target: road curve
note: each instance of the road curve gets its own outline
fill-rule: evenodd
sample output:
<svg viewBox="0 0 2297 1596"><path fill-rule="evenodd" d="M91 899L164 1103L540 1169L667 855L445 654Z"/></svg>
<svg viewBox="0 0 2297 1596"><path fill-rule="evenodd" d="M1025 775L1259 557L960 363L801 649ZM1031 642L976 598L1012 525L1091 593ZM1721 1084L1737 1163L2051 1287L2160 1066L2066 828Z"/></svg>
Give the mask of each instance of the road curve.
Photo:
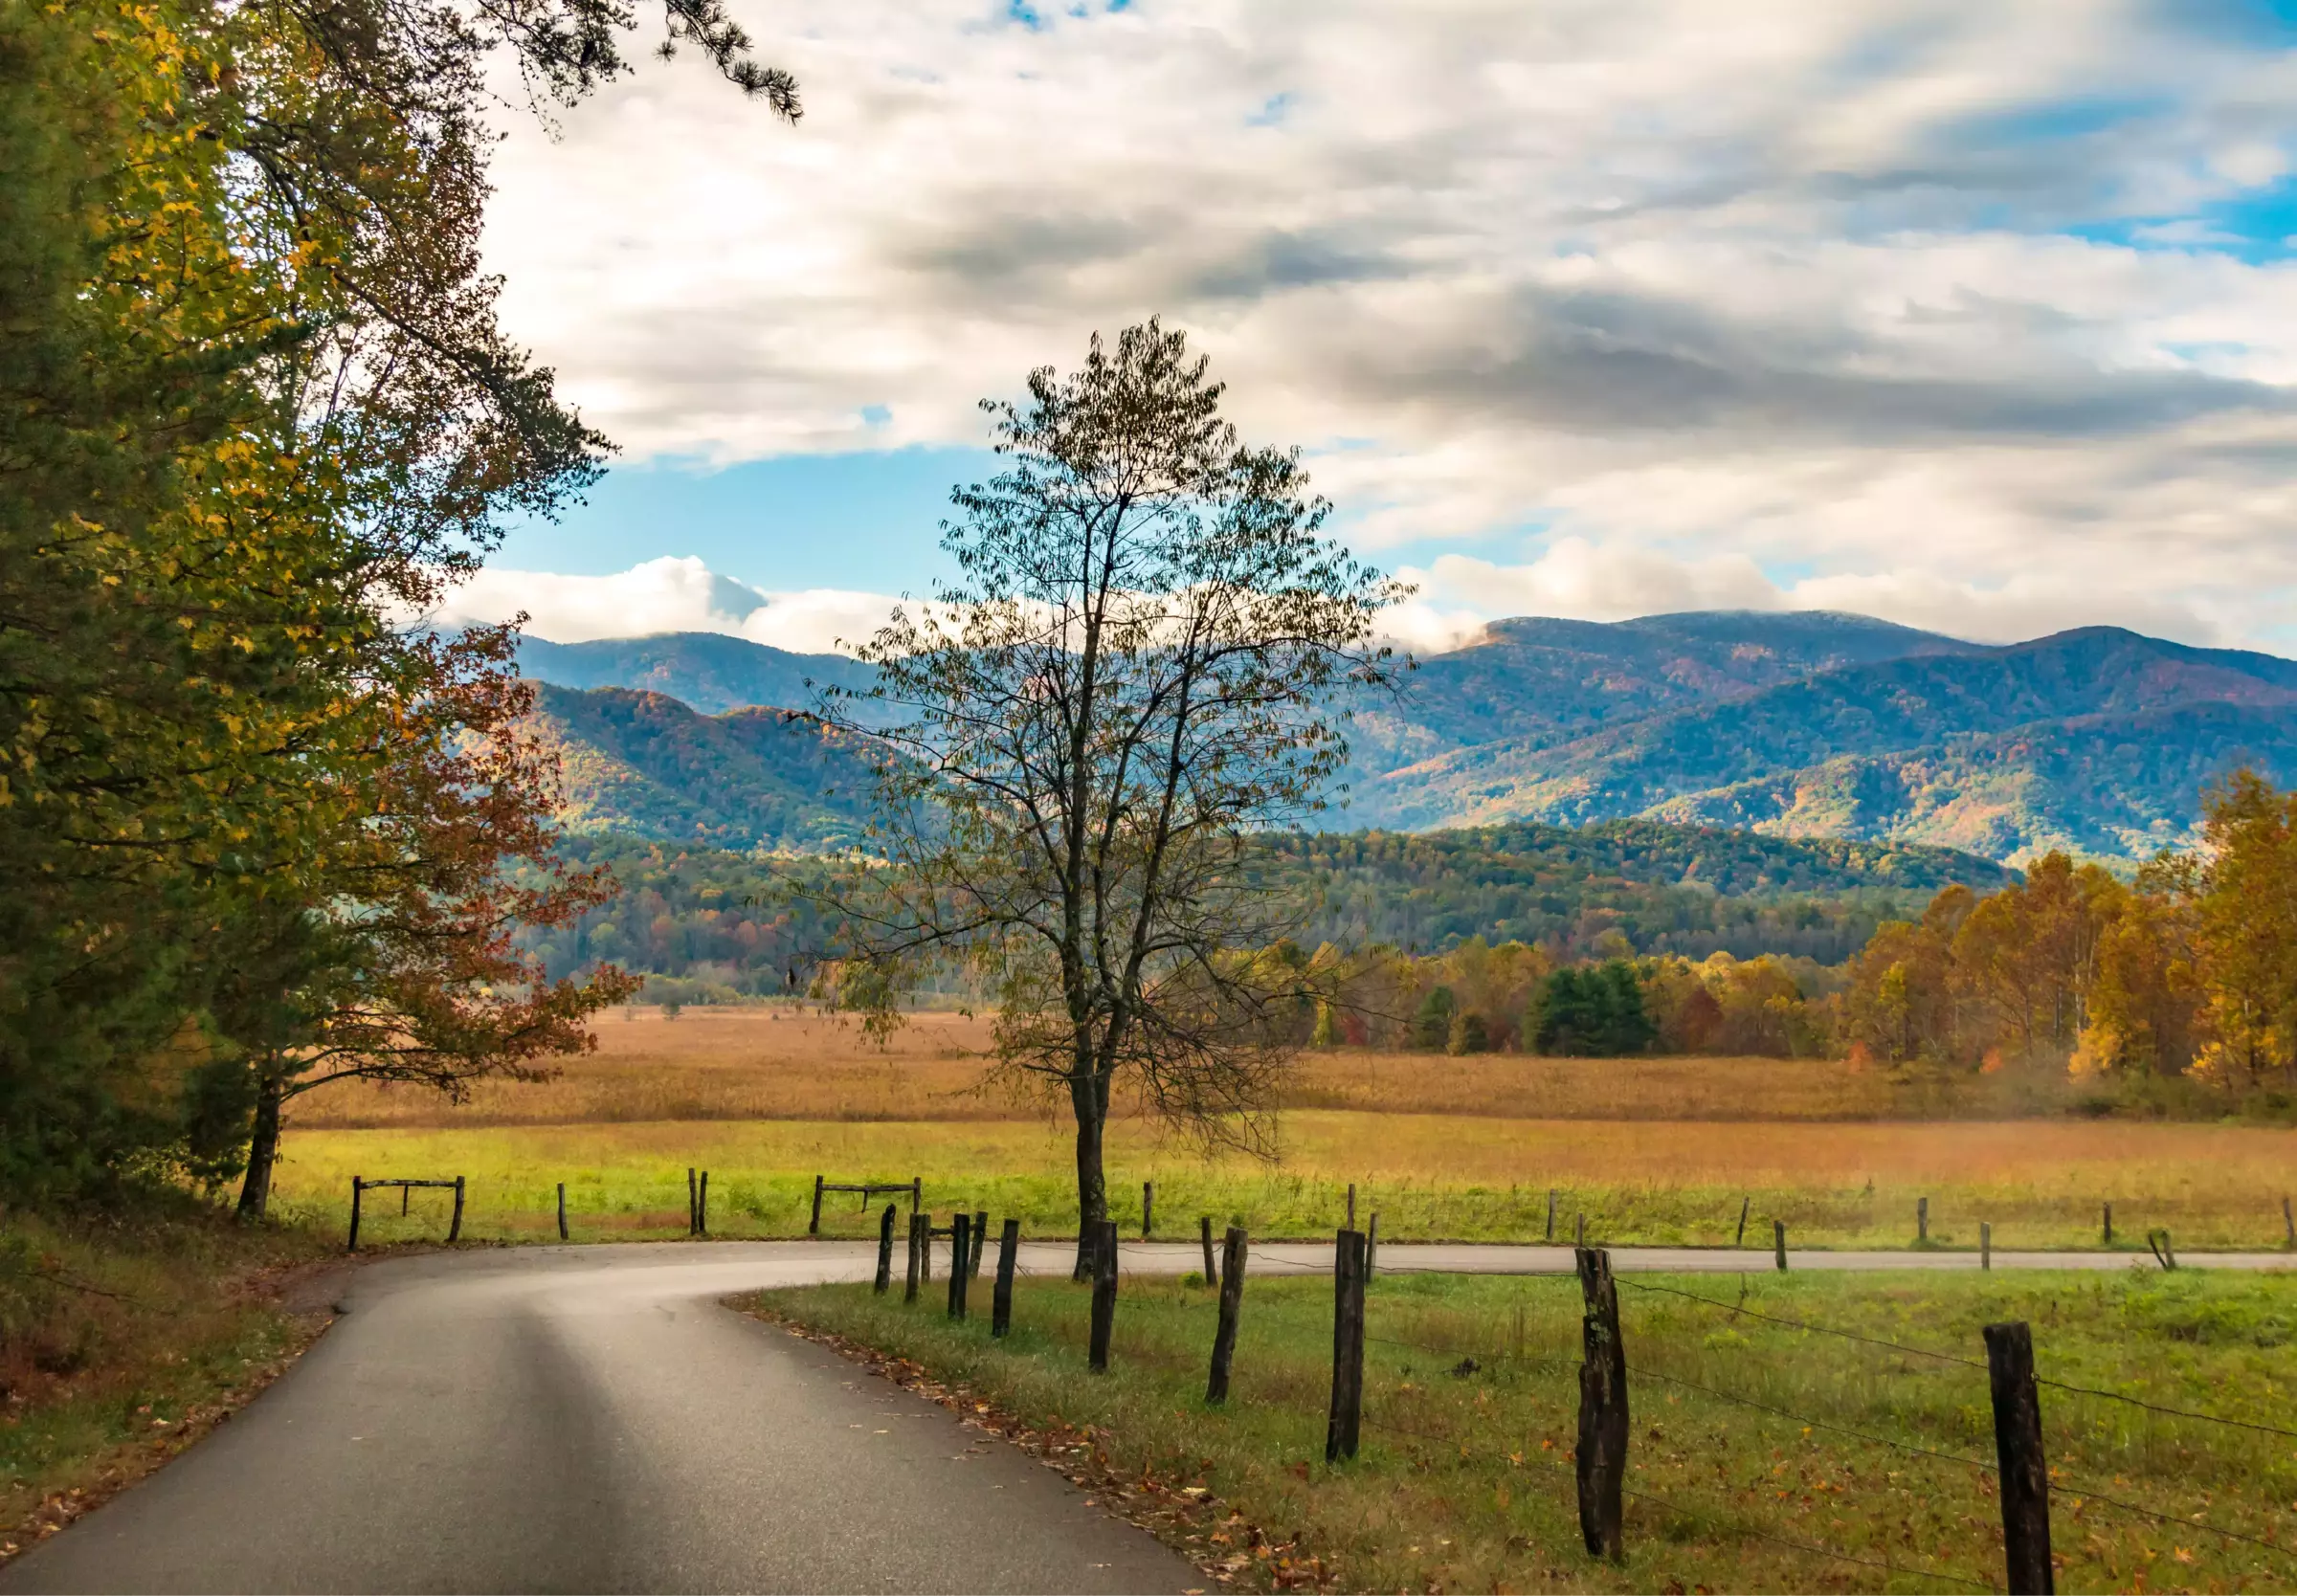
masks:
<svg viewBox="0 0 2297 1596"><path fill-rule="evenodd" d="M346 1314L297 1365L233 1420L164 1470L0 1571L0 1589L61 1591L1178 1591L1206 1582L1144 1531L1102 1514L1061 1476L931 1404L817 1347L720 1307L715 1299L747 1288L864 1275L875 1250L800 1242L491 1250L384 1261L355 1274L345 1288Z"/></svg>
<svg viewBox="0 0 2297 1596"><path fill-rule="evenodd" d="M347 1277L342 1320L247 1410L153 1477L0 1570L0 1590L1152 1591L1201 1583L1190 1565L1141 1531L1104 1516L1063 1478L933 1406L814 1346L724 1309L717 1299L756 1287L866 1276L875 1249L852 1244L731 1243L488 1250L383 1260ZM1379 1251L1380 1272L1542 1273L1571 1269L1569 1248L1390 1244ZM1772 1268L1768 1251L1613 1249L1619 1272L1735 1272ZM1975 1269L1975 1254L1795 1252L1793 1269ZM1995 1252L1996 1269L2152 1267L2144 1254ZM1255 1273L1327 1272L1329 1244L1256 1245ZM1193 1245L1125 1245L1126 1270L1163 1275L1201 1267ZM2290 1253L2194 1254L2197 1267L2289 1269ZM1073 1248L1047 1244L1022 1250L1029 1271L1064 1272Z"/></svg>

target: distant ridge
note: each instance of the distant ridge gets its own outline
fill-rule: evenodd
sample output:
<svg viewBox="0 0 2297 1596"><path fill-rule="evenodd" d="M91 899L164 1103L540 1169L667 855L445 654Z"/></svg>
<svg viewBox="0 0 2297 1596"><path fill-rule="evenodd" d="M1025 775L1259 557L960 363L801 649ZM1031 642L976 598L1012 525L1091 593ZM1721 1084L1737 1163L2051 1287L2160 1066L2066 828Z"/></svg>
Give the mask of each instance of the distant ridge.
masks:
<svg viewBox="0 0 2297 1596"><path fill-rule="evenodd" d="M1632 818L1743 829L1769 835L1938 845L2015 863L2052 848L2126 863L2194 839L2203 786L2246 764L2281 785L2297 784L2297 662L2256 653L2195 648L2098 626L1999 648L1838 612L1688 611L1607 624L1528 616L1494 622L1471 645L1423 660L1400 698L1367 705L1354 719L1348 801L1321 817L1334 831L1374 826L1414 831L1528 821L1569 826ZM710 717L746 706L805 707L814 700L806 683L865 687L869 668L839 654L796 654L717 633L676 633L569 645L526 640L520 666L535 678L571 688L624 687L665 696ZM651 775L658 808L702 771L681 766ZM769 765L802 746L751 740L741 758ZM704 802L692 823L742 831L747 827ZM748 831L782 835L779 818Z"/></svg>
<svg viewBox="0 0 2297 1596"><path fill-rule="evenodd" d="M795 654L719 632L674 632L565 644L529 636L521 639L517 658L522 673L538 680L576 689L613 687L659 693L709 716L752 705L804 709L814 702L815 685L864 689L875 676L869 668L844 655Z"/></svg>

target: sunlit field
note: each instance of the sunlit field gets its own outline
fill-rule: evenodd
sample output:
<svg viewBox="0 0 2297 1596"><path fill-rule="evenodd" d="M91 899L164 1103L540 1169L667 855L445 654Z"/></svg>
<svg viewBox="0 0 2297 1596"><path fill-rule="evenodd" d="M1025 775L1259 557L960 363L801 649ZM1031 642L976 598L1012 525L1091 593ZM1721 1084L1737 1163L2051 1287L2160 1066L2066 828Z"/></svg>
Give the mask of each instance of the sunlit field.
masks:
<svg viewBox="0 0 2297 1596"><path fill-rule="evenodd" d="M950 1013L919 1013L882 1048L865 1041L853 1024L786 1006L690 1009L670 1020L652 1008L612 1010L598 1020L598 1053L568 1061L559 1078L542 1083L484 1082L462 1106L424 1089L346 1082L295 1104L292 1122L303 1128L415 1127L700 1119L995 1120L1031 1118L1034 1109L1005 1089L986 1086L988 1021ZM1548 1059L1501 1053L1461 1057L1345 1050L1302 1054L1279 1105L1393 1114L1495 1115L1510 1119L1852 1120L1915 1118L1996 1118L2053 1100L2054 1082L1861 1069L1840 1061L1750 1058Z"/></svg>
<svg viewBox="0 0 2297 1596"><path fill-rule="evenodd" d="M2197 1273L1624 1277L1619 1297L1632 1411L1624 1567L1590 1559L1579 1542L1572 1471L1582 1308L1575 1280L1384 1275L1368 1291L1362 1451L1354 1462L1327 1466L1323 1449L1331 1355L1331 1284L1248 1271L1229 1404L1203 1402L1215 1295L1196 1280L1123 1279L1107 1374L1086 1372L1087 1288L1042 1277L1020 1282L1009 1340L990 1339L983 1284L970 1320L951 1322L937 1292L911 1305L849 1285L764 1293L758 1310L854 1339L959 1388L975 1421L1021 1431L1122 1510L1138 1514L1238 1588L1394 1590L1933 1590L1999 1587L2003 1573L1982 1324L2011 1318L2032 1323L2041 1392L2059 1590L2288 1590L2297 1581L2297 1454L2284 1436L2158 1409L2286 1426L2297 1406L2297 1319L2286 1279Z"/></svg>
<svg viewBox="0 0 2297 1596"><path fill-rule="evenodd" d="M1135 1234L1144 1180L1155 1183L1157 1233L1185 1238L1202 1213L1273 1238L1328 1235L1344 1210L1348 1184L1392 1239L1538 1240L1545 1234L1549 1189L1557 1191L1557 1239L1569 1239L1582 1211L1594 1241L1728 1245L1746 1202L1750 1246L1768 1248L1772 1219L1784 1220L1795 1247L1907 1246L1914 1242L1916 1199L1929 1197L1932 1244L1974 1249L1984 1220L1997 1248L2099 1246L2103 1201L2113 1201L2116 1245L2140 1250L2146 1228L2168 1227L2180 1249L2275 1247L2284 1240L2279 1192L2296 1183L2297 1140L2288 1131L2249 1127L2095 1125L1806 1126L1531 1121L1304 1112L1285 1117L1282 1162L1268 1165L1235 1155L1207 1160L1135 1124L1116 1128L1109 1156L1113 1213ZM1070 1145L1059 1132L1030 1123L704 1122L301 1133L290 1140L278 1191L289 1210L339 1223L352 1176L467 1177L466 1237L536 1238L554 1231L555 1185L568 1183L571 1232L580 1240L683 1234L687 1168L709 1170L713 1232L723 1235L803 1234L815 1173L839 1181L923 1179L925 1206L1022 1217L1032 1235L1075 1233ZM440 1234L451 1194L421 1191L402 1226L396 1192L368 1198L368 1235L378 1240ZM824 1234L875 1234L876 1217L847 1195L825 1205Z"/></svg>

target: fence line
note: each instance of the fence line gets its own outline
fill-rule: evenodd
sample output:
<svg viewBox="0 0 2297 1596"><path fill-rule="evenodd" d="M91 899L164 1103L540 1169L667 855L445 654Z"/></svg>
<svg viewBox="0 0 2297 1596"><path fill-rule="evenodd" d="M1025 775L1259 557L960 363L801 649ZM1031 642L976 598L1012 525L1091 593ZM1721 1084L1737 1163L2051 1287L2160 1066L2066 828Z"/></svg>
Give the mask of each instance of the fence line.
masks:
<svg viewBox="0 0 2297 1596"><path fill-rule="evenodd" d="M1834 1327L1784 1318L1671 1287L1621 1277L1619 1283L1636 1290L1676 1296L1733 1314L1740 1314L1784 1327L1830 1335L1913 1355L1926 1357L1983 1371L1989 1366L1984 1363L1939 1350L1909 1345ZM2297 1430L2186 1409L2154 1403L2112 1391L2036 1376L2037 1385L2061 1391L2118 1402L2162 1415L2219 1425L2297 1439Z"/></svg>

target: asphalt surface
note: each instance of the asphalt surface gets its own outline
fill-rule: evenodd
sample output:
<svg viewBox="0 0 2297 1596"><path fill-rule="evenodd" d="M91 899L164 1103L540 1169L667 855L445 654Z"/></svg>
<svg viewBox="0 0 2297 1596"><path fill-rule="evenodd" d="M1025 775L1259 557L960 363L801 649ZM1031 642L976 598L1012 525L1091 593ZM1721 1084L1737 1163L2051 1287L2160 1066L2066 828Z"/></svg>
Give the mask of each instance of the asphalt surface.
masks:
<svg viewBox="0 0 2297 1596"><path fill-rule="evenodd" d="M725 1309L719 1298L761 1286L867 1276L875 1248L850 1244L731 1243L493 1250L390 1259L349 1274L340 1289L341 1319L298 1364L232 1421L154 1476L0 1570L0 1590L1176 1591L1206 1582L1142 1531L1104 1516L1063 1477L935 1406L804 1341ZM1568 1247L1390 1246L1379 1250L1380 1272L1561 1273L1572 1268ZM1737 1272L1772 1268L1768 1250L1613 1249L1617 1271ZM1975 1253L1795 1252L1793 1269L1975 1269ZM1995 1268L2151 1268L2144 1254L1998 1252ZM1328 1271L1328 1244L1259 1244L1251 1255L1255 1273ZM1172 1274L1202 1266L1194 1245L1126 1245L1126 1270ZM2286 1253L2191 1254L2187 1266L2289 1269ZM1073 1249L1050 1244L1022 1249L1025 1270L1064 1273Z"/></svg>

